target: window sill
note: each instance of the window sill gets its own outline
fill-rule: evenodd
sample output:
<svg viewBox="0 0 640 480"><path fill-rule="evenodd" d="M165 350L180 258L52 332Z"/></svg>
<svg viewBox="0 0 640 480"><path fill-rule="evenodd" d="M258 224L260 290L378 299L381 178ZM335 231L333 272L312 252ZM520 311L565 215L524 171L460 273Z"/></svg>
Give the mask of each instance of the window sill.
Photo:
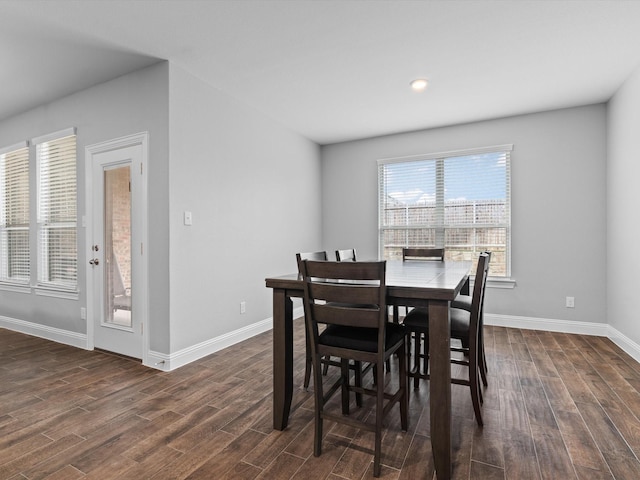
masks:
<svg viewBox="0 0 640 480"><path fill-rule="evenodd" d="M511 278L497 277L488 277L486 286L489 288L504 289L513 289L516 285L516 280ZM475 276L472 276L470 280L470 288L473 288L474 283L475 279Z"/></svg>
<svg viewBox="0 0 640 480"><path fill-rule="evenodd" d="M508 289L513 289L516 285L515 279L509 278L501 278L498 277L494 278L487 278L487 285L489 288Z"/></svg>
<svg viewBox="0 0 640 480"><path fill-rule="evenodd" d="M18 293L29 294L31 293L31 287L28 285L15 284L5 283L0 283L0 290Z"/></svg>
<svg viewBox="0 0 640 480"><path fill-rule="evenodd" d="M75 300L79 300L79 292L76 290L65 290L48 287L40 286L35 286L34 289L36 295L52 297L66 299Z"/></svg>

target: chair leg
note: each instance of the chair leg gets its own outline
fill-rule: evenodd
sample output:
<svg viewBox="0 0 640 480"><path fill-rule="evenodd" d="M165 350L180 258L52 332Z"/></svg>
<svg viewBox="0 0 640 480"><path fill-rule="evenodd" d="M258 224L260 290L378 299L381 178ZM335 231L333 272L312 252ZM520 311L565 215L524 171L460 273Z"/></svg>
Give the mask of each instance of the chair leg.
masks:
<svg viewBox="0 0 640 480"><path fill-rule="evenodd" d="M410 332L408 332L405 339L405 364L407 380L407 386L413 374L413 370L411 356L412 358L411 349L411 342L413 334ZM407 393L407 401L409 397Z"/></svg>
<svg viewBox="0 0 640 480"><path fill-rule="evenodd" d="M478 380L476 376L475 380L472 380L470 385L471 389L472 402L476 419L478 425L482 427L483 426L483 422L481 410L481 404L479 396L480 395L479 390Z"/></svg>
<svg viewBox="0 0 640 480"><path fill-rule="evenodd" d="M415 332L414 337L414 369L415 375L413 379L413 384L414 390L418 390L419 388L420 375L422 375L421 363L425 365L424 369L426 370L426 358L421 362L422 350L422 341L423 335L419 332Z"/></svg>
<svg viewBox="0 0 640 480"><path fill-rule="evenodd" d="M373 477L379 477L381 472L381 450L382 428L382 424L384 413L383 411L384 407L384 369L380 368L378 370L378 377L377 381L378 383L376 391L376 405L375 436L374 459L374 466Z"/></svg>
<svg viewBox="0 0 640 480"><path fill-rule="evenodd" d="M349 415L349 378L350 374L349 369L349 359L341 359L341 381L342 407L342 411L343 415Z"/></svg>
<svg viewBox="0 0 640 480"><path fill-rule="evenodd" d="M314 422L315 430L314 439L314 456L319 457L321 454L322 449L323 423L322 412L324 408L323 390L321 369L319 368L320 364L320 356L317 356L315 364L316 368L313 369L314 375L314 385L315 401Z"/></svg>
<svg viewBox="0 0 640 480"><path fill-rule="evenodd" d="M481 329L479 333L480 337L479 344L479 364L480 372L483 384L485 387L488 386L487 377L487 366L485 349L484 347L483 330Z"/></svg>
<svg viewBox="0 0 640 480"><path fill-rule="evenodd" d="M356 360L355 364L354 377L356 387L362 387L362 362ZM355 393L356 400L356 404L358 407L362 407L362 393Z"/></svg>
<svg viewBox="0 0 640 480"><path fill-rule="evenodd" d="M408 431L408 400L409 398L407 388L407 355L408 349L406 343L401 349L398 356L399 360L399 385L402 390L402 398L400 399L401 431Z"/></svg>
<svg viewBox="0 0 640 480"><path fill-rule="evenodd" d="M483 426L483 421L480 406L482 402L482 394L480 389L479 368L478 362L479 354L476 342L470 341L469 358L469 379L472 402L476 419L479 426Z"/></svg>
<svg viewBox="0 0 640 480"><path fill-rule="evenodd" d="M305 373L303 386L306 391L309 385L310 381L312 366L312 359L310 339L309 335L305 327L305 344L306 348L305 369Z"/></svg>
<svg viewBox="0 0 640 480"><path fill-rule="evenodd" d="M312 370L311 362L307 359L305 367L305 372L304 383L303 385L305 390L307 390L310 383L311 372Z"/></svg>
<svg viewBox="0 0 640 480"><path fill-rule="evenodd" d="M424 337L423 361L424 363L424 375L427 376L429 372L429 352L430 354L429 338L428 334L425 334Z"/></svg>
<svg viewBox="0 0 640 480"><path fill-rule="evenodd" d="M328 367L329 367L328 363L324 363L322 371L324 376L326 376L328 372ZM330 356L329 356L322 357L326 360L329 361L331 357Z"/></svg>
<svg viewBox="0 0 640 480"><path fill-rule="evenodd" d="M482 348L482 351L480 361L480 372L483 384L486 388L488 386L487 377L486 357L484 352L484 348Z"/></svg>

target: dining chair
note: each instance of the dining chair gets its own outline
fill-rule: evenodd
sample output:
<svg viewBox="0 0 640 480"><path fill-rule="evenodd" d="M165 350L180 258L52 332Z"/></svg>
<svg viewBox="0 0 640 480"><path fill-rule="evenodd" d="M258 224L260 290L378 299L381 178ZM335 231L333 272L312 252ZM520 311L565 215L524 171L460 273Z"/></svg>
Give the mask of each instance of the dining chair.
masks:
<svg viewBox="0 0 640 480"><path fill-rule="evenodd" d="M468 347L459 347L451 346L451 351L464 353L463 359L452 358L451 363L468 366L468 379L452 378L451 383L469 386L475 415L478 425L483 426L483 421L480 406L483 402L479 376L480 366L482 332L483 326L482 315L490 255L486 253L480 253L478 260L472 298L471 311L455 308L450 308L451 339L466 340ZM414 364L408 368L408 376L414 380L414 388L419 388L419 379L429 379L428 367L429 347L429 325L428 310L418 309L412 309L405 318L403 324L407 330L407 337L414 336ZM424 343L424 354L421 350Z"/></svg>
<svg viewBox="0 0 640 480"><path fill-rule="evenodd" d="M434 261L444 261L445 255L445 248L415 247L404 247L402 250L402 258L403 262L409 260ZM407 305L393 304L392 311L392 321L395 323L399 323L399 310L400 306L404 306L406 314L408 314L409 310L413 306ZM390 367L389 363L386 366L388 370ZM410 349L410 343L406 348ZM425 307L417 307L420 308L425 309Z"/></svg>
<svg viewBox="0 0 640 480"><path fill-rule="evenodd" d="M356 250L354 249L347 249L345 250L336 250L335 252L337 261L356 261Z"/></svg>
<svg viewBox="0 0 640 480"><path fill-rule="evenodd" d="M445 248L439 248L411 247L406 247L402 249L402 256L403 262L409 260L443 261L445 257ZM394 323L399 323L399 305L395 304L393 306L393 319ZM408 309L406 305L407 311L408 314Z"/></svg>
<svg viewBox="0 0 640 480"><path fill-rule="evenodd" d="M305 390L308 388L310 382L312 365L310 339L307 329L305 328L306 355L305 362L305 372L303 386ZM313 260L324 261L328 260L327 251L318 251L316 252L297 253L296 256L298 271L301 272L301 264L302 260ZM329 366L325 366L325 374L327 373L326 369Z"/></svg>
<svg viewBox="0 0 640 480"><path fill-rule="evenodd" d="M408 407L405 333L404 326L388 322L387 315L385 273L387 262L328 262L303 260L301 268L304 285L303 299L307 329L310 333L314 376L315 401L314 406L314 456L321 456L324 419L375 432L374 460L374 476L379 477L381 469L381 445L383 420L395 403L399 404L402 431L408 430ZM362 377L355 376L351 383L349 361L380 366L396 352L398 356L399 380L388 384L398 386L395 392L386 392L384 368L375 368L376 380L369 388L362 388ZM367 421L367 417L360 419L349 416L350 392L375 397L375 422ZM324 391L323 378L320 372L321 359L325 356L340 357L341 369L340 377ZM327 408L327 402L338 390L342 391L341 412L335 413L336 408Z"/></svg>
<svg viewBox="0 0 640 480"><path fill-rule="evenodd" d="M487 386L487 366L483 335L483 331L481 328L480 333L480 342L479 340L480 355L479 364L481 377L484 385ZM454 300L450 303L452 308L459 308L471 312L472 304L472 295L462 294L458 294ZM488 255L487 262L490 263L491 255L491 251L484 251ZM463 347L468 348L468 342L465 340L461 340ZM485 279L485 283L488 277L488 273Z"/></svg>
<svg viewBox="0 0 640 480"><path fill-rule="evenodd" d="M310 383L312 366L310 339L307 329L305 328L306 355L305 362L305 374L303 383L303 387L307 390ZM297 253L296 257L299 273L301 273L301 261L305 260L328 261L328 256L326 251L319 251L317 252ZM329 356L322 357L323 375L327 375L329 366L335 366L340 367L340 363L334 360ZM362 375L369 369L362 370L361 365L357 364L352 364L351 368L357 371L357 375ZM357 395L357 402L359 406L361 403L361 396Z"/></svg>

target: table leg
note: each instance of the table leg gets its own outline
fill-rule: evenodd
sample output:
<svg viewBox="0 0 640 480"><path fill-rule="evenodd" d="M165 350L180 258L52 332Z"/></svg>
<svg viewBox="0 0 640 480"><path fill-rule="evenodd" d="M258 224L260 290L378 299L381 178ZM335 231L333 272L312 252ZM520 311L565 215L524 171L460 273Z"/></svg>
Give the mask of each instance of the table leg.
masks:
<svg viewBox="0 0 640 480"><path fill-rule="evenodd" d="M282 289L274 289L273 294L273 421L274 429L283 430L287 427L292 400L293 386L293 308L291 299L286 295L286 291Z"/></svg>
<svg viewBox="0 0 640 480"><path fill-rule="evenodd" d="M451 476L451 399L450 328L449 301L443 301L429 300L429 307L430 392L430 401L431 439L435 468L438 480L449 480Z"/></svg>

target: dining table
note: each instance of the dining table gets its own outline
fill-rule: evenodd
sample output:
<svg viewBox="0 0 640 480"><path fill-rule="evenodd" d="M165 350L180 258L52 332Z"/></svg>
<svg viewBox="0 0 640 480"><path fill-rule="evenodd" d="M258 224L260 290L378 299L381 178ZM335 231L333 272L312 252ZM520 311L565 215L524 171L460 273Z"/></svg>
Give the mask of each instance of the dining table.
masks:
<svg viewBox="0 0 640 480"><path fill-rule="evenodd" d="M451 476L451 383L450 342L450 303L460 293L468 293L470 272L472 263L468 261L398 260L387 260L385 277L388 306L427 307L429 312L430 390L430 433L435 470L438 480L449 480ZM266 287L273 289L273 428L281 431L287 427L291 406L293 391L293 298L302 298L304 288L302 278L296 273L265 278Z"/></svg>

